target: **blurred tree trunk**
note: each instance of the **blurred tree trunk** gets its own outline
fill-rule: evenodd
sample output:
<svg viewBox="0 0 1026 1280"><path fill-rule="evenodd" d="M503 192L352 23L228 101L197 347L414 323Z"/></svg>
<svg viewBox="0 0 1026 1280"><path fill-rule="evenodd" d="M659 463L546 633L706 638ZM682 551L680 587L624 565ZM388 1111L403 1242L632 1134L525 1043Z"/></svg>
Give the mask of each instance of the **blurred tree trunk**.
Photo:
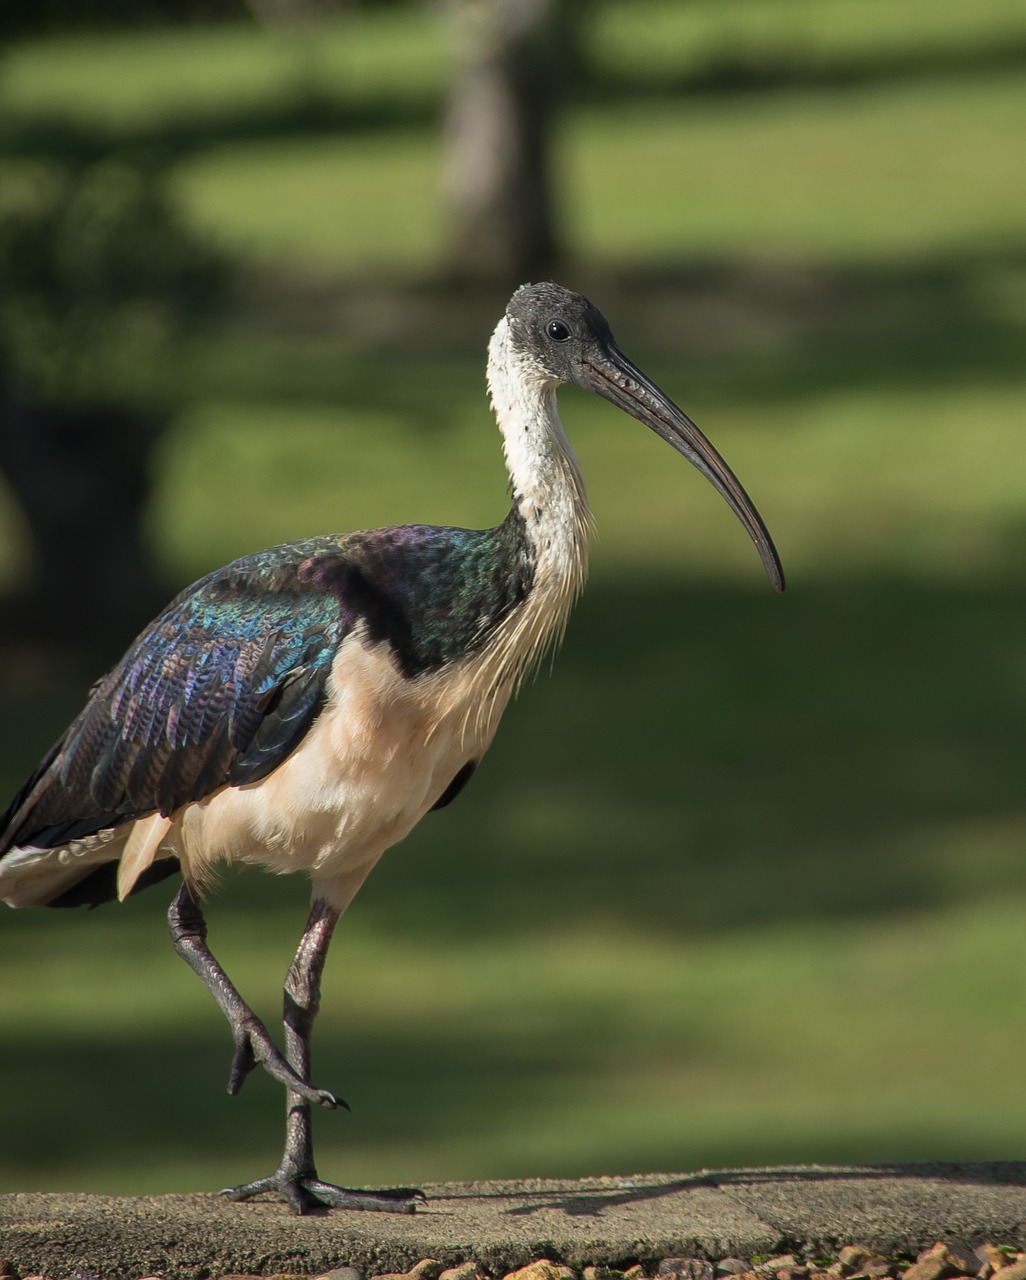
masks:
<svg viewBox="0 0 1026 1280"><path fill-rule="evenodd" d="M456 61L447 108L443 179L448 265L458 279L480 283L517 283L548 270L559 254L550 168L550 145L561 88L576 66L572 0L446 0L445 9Z"/></svg>
<svg viewBox="0 0 1026 1280"><path fill-rule="evenodd" d="M29 538L31 585L1 603L8 634L113 658L163 601L141 520L151 493L151 457L169 416L161 389L178 338L197 323L219 295L223 274L220 263L199 237L181 223L165 189L163 174L110 156L82 166L51 166L56 177L35 202L0 210L0 467L22 512Z"/></svg>
<svg viewBox="0 0 1026 1280"><path fill-rule="evenodd" d="M150 453L163 424L148 415L119 406L60 406L21 403L0 389L0 465L17 500L28 530L34 570L31 586L7 603L14 634L89 652L109 661L145 623L164 597L142 539L142 516L150 495Z"/></svg>

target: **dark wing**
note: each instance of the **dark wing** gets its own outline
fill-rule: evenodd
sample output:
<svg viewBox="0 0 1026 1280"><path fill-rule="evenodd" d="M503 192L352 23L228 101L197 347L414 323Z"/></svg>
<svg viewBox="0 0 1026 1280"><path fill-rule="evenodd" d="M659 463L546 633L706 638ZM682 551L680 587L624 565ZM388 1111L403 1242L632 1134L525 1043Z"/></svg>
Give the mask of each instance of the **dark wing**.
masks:
<svg viewBox="0 0 1026 1280"><path fill-rule="evenodd" d="M97 683L84 710L43 760L0 821L0 854L18 843L51 848L156 811L166 815L220 787L256 781L276 767L296 747L322 706L332 659L354 618L345 619L336 595L318 584L308 572L311 559L339 556L337 542L315 539L246 557L190 586L137 638L118 666Z"/></svg>

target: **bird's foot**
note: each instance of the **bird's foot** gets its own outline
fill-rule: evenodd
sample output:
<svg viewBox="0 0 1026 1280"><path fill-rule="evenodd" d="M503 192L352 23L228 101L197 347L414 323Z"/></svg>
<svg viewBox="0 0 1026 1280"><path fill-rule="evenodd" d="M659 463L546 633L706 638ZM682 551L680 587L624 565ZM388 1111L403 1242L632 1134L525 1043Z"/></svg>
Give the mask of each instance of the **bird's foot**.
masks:
<svg viewBox="0 0 1026 1280"><path fill-rule="evenodd" d="M219 1193L232 1201L243 1201L260 1194L269 1192L281 1195L295 1214L302 1215L328 1208L411 1214L426 1200L422 1191L412 1188L379 1189L374 1191L347 1189L319 1180L314 1170L302 1174L280 1168L274 1174L239 1186L224 1189Z"/></svg>
<svg viewBox="0 0 1026 1280"><path fill-rule="evenodd" d="M258 1065L291 1092L307 1102L332 1109L341 1108L349 1110L348 1104L331 1091L314 1087L300 1077L277 1048L263 1024L256 1017L242 1020L232 1028L235 1046L229 1078L228 1093L233 1096L239 1092L248 1074Z"/></svg>

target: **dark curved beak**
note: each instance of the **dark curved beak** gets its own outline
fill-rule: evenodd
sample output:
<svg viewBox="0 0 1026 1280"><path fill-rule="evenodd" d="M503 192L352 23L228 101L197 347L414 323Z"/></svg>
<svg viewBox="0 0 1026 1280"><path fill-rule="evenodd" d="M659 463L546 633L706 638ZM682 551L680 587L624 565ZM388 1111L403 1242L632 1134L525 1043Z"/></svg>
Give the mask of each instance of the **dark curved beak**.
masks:
<svg viewBox="0 0 1026 1280"><path fill-rule="evenodd" d="M641 422L670 444L704 475L724 498L742 523L757 548L772 586L779 592L785 588L783 570L771 537L758 511L730 468L693 421L676 406L670 398L630 361L612 341L581 357L575 383L602 396Z"/></svg>

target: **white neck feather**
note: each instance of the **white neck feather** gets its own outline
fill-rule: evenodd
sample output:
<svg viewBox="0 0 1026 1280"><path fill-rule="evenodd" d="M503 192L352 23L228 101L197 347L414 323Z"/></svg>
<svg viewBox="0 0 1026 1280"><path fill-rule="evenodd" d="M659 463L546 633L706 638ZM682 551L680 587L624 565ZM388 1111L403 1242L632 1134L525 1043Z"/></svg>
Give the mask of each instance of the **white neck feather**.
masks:
<svg viewBox="0 0 1026 1280"><path fill-rule="evenodd" d="M498 324L490 342L487 377L489 392L503 440L504 453L511 480L513 501L522 515L534 553L535 573L532 589L505 644L504 675L512 668L515 677L539 658L546 647L561 638L568 614L586 579L591 518L580 468L563 428L556 405L557 384L533 359L513 347L506 318Z"/></svg>
<svg viewBox="0 0 1026 1280"><path fill-rule="evenodd" d="M514 497L531 533L540 522L546 536L576 547L581 527L587 529L589 516L583 478L559 416L556 401L557 383L529 356L511 346L508 322L504 318L497 327L489 344L487 379L492 406L498 421Z"/></svg>
<svg viewBox="0 0 1026 1280"><path fill-rule="evenodd" d="M502 436L514 503L522 516L533 553L534 571L531 587L524 601L503 620L482 651L465 669L460 704L463 708L462 734L476 737L487 746L510 694L548 648L561 640L569 613L586 579L591 518L579 465L565 434L556 406L556 381L511 345L508 324L504 317L495 330L489 348L487 384ZM450 707L452 694L446 681L439 711L439 725Z"/></svg>
<svg viewBox="0 0 1026 1280"><path fill-rule="evenodd" d="M582 577L587 567L587 536L591 521L581 469L565 432L555 403L556 381L509 341L509 321L502 319L491 338L486 372L491 402L503 439L503 450L516 503L536 551L544 559L547 552L580 564Z"/></svg>

